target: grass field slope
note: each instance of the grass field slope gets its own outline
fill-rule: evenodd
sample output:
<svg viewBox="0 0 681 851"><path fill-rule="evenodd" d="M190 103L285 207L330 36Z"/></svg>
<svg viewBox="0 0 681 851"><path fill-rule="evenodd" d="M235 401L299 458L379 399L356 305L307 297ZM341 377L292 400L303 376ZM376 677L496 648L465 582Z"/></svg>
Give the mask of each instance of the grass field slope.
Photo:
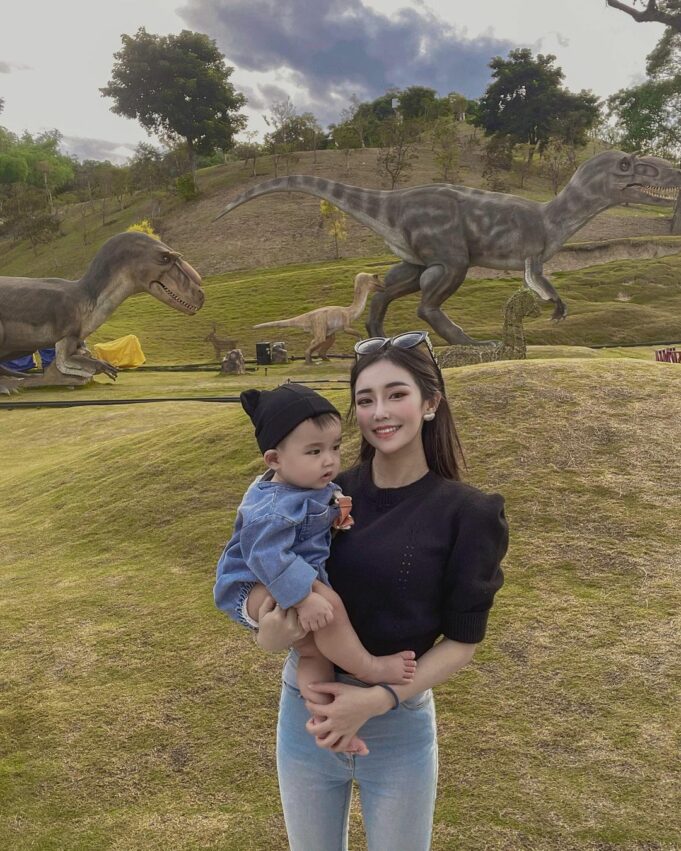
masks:
<svg viewBox="0 0 681 851"><path fill-rule="evenodd" d="M252 329L253 324L291 316L323 305L351 303L353 278L358 271L382 272L388 269L392 259L385 256L230 273L206 279L206 305L196 317L189 318L169 309L147 295L136 296L124 303L90 339L91 343L108 340L130 333L138 335L149 363L189 363L210 361L213 357L212 345L203 341L215 321L222 336L235 338L247 356L254 356L257 340L286 340L291 354L302 355L309 339L302 330L287 328ZM526 321L525 327L528 343L538 345L640 344L681 340L681 254L650 260L624 260L554 275L554 283L568 306L569 317L561 324L550 321L551 305L544 303L541 318ZM504 303L521 284L518 278L499 278L491 280L468 280L444 307L467 332L480 339L501 339ZM392 333L424 325L417 317L418 295L393 301L387 316L386 331ZM353 338L340 334L332 352L351 353ZM361 331L366 315L354 325ZM434 335L436 346L445 342Z"/></svg>
<svg viewBox="0 0 681 851"><path fill-rule="evenodd" d="M239 161L200 170L197 176L201 193L197 200L184 204L174 192L136 192L126 197L122 207L112 199L70 205L60 208L62 235L50 245L33 250L27 242L0 241L0 275L80 277L94 253L106 239L144 217L150 217L162 239L185 256L205 276L231 271L327 260L335 256L334 241L323 229L318 199L296 193L283 193L256 200L217 222L213 220L229 200L252 185L275 175L271 156L258 159L256 177ZM668 235L671 209L649 206L615 207L597 216L570 239L575 242ZM347 162L342 151L301 152L290 166L290 172L313 175L364 187L387 188L377 172L377 149L354 150ZM488 188L482 176L484 141L467 125L462 127L459 175L450 181L476 187ZM373 256L386 250L382 238L348 217L347 238L340 245L341 256L349 258ZM505 174L509 192L538 201L550 201L554 194L540 164L526 177L522 188L516 171ZM400 186L426 185L442 179L430 145L420 144L413 170L400 181ZM604 149L598 143L580 151L580 161Z"/></svg>
<svg viewBox="0 0 681 851"><path fill-rule="evenodd" d="M0 455L2 462L0 561L0 847L19 851L164 850L268 851L286 847L274 772L274 731L281 657L262 654L244 632L212 607L212 575L242 491L259 470L254 442L238 405L169 404L56 411L0 411ZM636 360L583 358L489 364L446 371L447 385L467 453L469 482L505 494L513 534L504 584L491 618L488 636L471 667L437 690L441 766L433 851L670 851L678 846L675 788L678 780L679 576L681 553L675 496L681 489L677 447L681 441L681 372L673 365ZM351 848L363 849L357 810L353 808ZM349 463L358 444L351 429L344 450ZM335 389L329 396L345 409L347 389ZM341 366L315 375L338 380Z"/></svg>

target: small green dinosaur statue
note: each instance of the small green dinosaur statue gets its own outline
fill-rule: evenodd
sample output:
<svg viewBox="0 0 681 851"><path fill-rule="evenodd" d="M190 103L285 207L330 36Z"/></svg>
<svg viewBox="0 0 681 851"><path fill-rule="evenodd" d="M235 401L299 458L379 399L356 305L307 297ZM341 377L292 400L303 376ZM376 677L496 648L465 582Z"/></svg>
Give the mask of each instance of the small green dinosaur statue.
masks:
<svg viewBox="0 0 681 851"><path fill-rule="evenodd" d="M73 383L81 383L100 371L115 380L118 371L115 367L90 355L81 343L104 322L126 298L136 293L147 292L163 303L187 315L193 315L201 309L205 297L199 274L176 252L162 242L142 233L125 232L111 238L99 249L82 278L76 281L53 278L0 277L0 360L14 359L48 346L56 346L56 367L60 373L73 378ZM21 386L23 375L0 365L0 393L9 393Z"/></svg>

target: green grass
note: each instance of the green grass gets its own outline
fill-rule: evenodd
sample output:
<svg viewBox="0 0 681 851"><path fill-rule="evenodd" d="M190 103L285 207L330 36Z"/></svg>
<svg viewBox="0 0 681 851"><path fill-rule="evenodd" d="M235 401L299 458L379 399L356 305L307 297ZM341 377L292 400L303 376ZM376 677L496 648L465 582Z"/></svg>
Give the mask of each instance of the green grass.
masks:
<svg viewBox="0 0 681 851"><path fill-rule="evenodd" d="M242 630L212 608L212 574L243 490L259 468L253 437L238 406L172 404L0 413L0 455L2 462L0 566L0 847L21 851L191 849L281 849L286 845L274 774L274 730L281 658L262 654ZM487 638L471 667L437 690L441 769L433 851L646 851L678 848L674 797L678 752L678 569L681 557L674 495L681 486L673 448L681 441L681 371L672 365L617 358L542 359L447 370L447 385L467 453L469 482L505 494L513 533L504 589L498 597ZM278 380L271 370L235 380L207 374L124 373L115 386L32 392L30 398L203 393ZM331 367L287 366L293 376L345 377L346 362ZM355 808L351 848L362 849ZM356 435L347 436L346 459L356 450ZM344 409L345 388L328 394Z"/></svg>
<svg viewBox="0 0 681 851"><path fill-rule="evenodd" d="M91 338L91 342L110 340L132 332L139 337L149 364L207 362L213 359L212 345L202 341L215 321L221 336L235 337L247 356L254 357L256 340L286 340L291 354L302 355L310 338L297 328L252 329L253 324L293 316L326 304L349 304L353 277L360 270L384 272L392 260L381 256L359 260L344 260L233 273L206 279L206 302L201 312L189 319L144 294L127 300ZM659 259L619 261L576 271L555 274L554 283L569 309L568 319L560 323L551 322L551 306L543 305L541 317L524 323L529 345L575 346L610 345L681 340L681 254ZM518 279L468 280L444 307L469 334L480 339L501 338L504 304L521 283ZM387 334L424 325L416 316L417 294L392 302L386 320ZM333 352L351 353L354 339L340 334ZM445 342L434 335L436 346ZM354 325L361 330L364 317ZM630 301L617 300L623 293Z"/></svg>

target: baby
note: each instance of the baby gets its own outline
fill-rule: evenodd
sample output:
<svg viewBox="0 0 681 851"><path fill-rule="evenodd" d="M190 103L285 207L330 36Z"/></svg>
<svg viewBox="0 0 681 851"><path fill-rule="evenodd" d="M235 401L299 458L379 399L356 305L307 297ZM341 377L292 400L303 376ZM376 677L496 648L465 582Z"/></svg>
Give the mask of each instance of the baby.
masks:
<svg viewBox="0 0 681 851"><path fill-rule="evenodd" d="M241 404L255 425L255 436L269 470L250 485L238 509L233 536L227 544L218 563L214 595L216 605L235 620L251 628L258 628L258 611L270 597L283 609L294 607L304 636L293 645L299 653L298 684L303 697L320 702L320 694L307 690L310 683L334 680L333 663L367 684L405 684L415 677L416 661L412 650L378 658L366 651L351 625L342 600L330 587L324 565L329 553L332 527L348 529L352 524L347 505L350 497L343 497L333 480L340 468L341 420L339 412L328 400L305 386L289 383L270 391L248 390L241 394ZM362 753L362 742L357 741L357 751Z"/></svg>

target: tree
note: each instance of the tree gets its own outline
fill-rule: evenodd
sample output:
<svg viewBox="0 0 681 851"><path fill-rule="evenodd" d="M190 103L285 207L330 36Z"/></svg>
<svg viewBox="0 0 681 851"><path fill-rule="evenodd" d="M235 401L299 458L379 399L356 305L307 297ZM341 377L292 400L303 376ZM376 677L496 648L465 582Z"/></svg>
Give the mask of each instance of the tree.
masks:
<svg viewBox="0 0 681 851"><path fill-rule="evenodd" d="M404 120L432 120L445 111L449 105L446 99L439 99L435 90L431 88L420 86L412 86L400 92L398 97L399 111Z"/></svg>
<svg viewBox="0 0 681 851"><path fill-rule="evenodd" d="M286 100L272 102L270 106L270 117L263 116L265 123L273 130L265 136L265 148L271 152L273 160L274 176L277 177L280 161L284 158L288 171L291 158L299 140L299 128L296 120L298 116L292 101L287 96Z"/></svg>
<svg viewBox="0 0 681 851"><path fill-rule="evenodd" d="M459 159L458 122L452 115L439 118L430 128L430 137L435 161L440 169L442 180L446 182L456 178Z"/></svg>
<svg viewBox="0 0 681 851"><path fill-rule="evenodd" d="M326 200L320 200L320 207L321 219L320 224L325 226L327 232L334 238L335 252L335 258L339 260L339 242L347 239L346 218L346 214Z"/></svg>
<svg viewBox="0 0 681 851"><path fill-rule="evenodd" d="M261 146L257 141L258 131L247 131L245 134L245 140L238 142L234 148L234 152L239 158L244 160L244 166L248 165L249 160L252 161L252 168L251 177L257 177L256 166L257 159L262 150Z"/></svg>
<svg viewBox="0 0 681 851"><path fill-rule="evenodd" d="M232 146L234 134L245 127L245 117L238 111L247 100L228 82L234 68L227 66L214 41L204 34L183 30L177 35L160 36L147 33L143 27L134 36L122 35L123 48L114 55L115 62L109 84L100 90L103 96L114 99L113 112L139 121L149 134L156 133L171 141L184 141L189 154L192 177L195 183L196 154L228 149Z"/></svg>
<svg viewBox="0 0 681 851"><path fill-rule="evenodd" d="M358 136L351 124L346 122L339 125L331 125L330 129L331 133L331 137L335 146L342 151L345 157L345 174L349 176L350 170L350 155L352 150L356 149L360 146Z"/></svg>
<svg viewBox="0 0 681 851"><path fill-rule="evenodd" d="M346 127L349 132L356 134L358 144L350 147L366 147L367 137L368 131L372 124L375 124L375 119L368 103L361 103L357 95L353 93L350 99L350 106L341 111L342 124L337 127Z"/></svg>
<svg viewBox="0 0 681 851"><path fill-rule="evenodd" d="M681 123L678 118L681 105L681 0L648 0L642 10L635 9L640 0L634 0L634 6L608 0L608 5L626 13L639 22L656 22L665 24L666 28L656 46L647 57L646 67L647 79L641 85L619 91L609 99L610 116L616 118L620 145L627 147L675 158L681 153ZM681 233L681 193L678 194L671 224L671 233Z"/></svg>
<svg viewBox="0 0 681 851"><path fill-rule="evenodd" d="M133 187L148 190L164 188L168 183L168 175L164 163L163 152L148 143L139 143L130 162L130 182Z"/></svg>
<svg viewBox="0 0 681 851"><path fill-rule="evenodd" d="M513 162L514 141L510 136L497 133L485 145L482 175L488 187L493 191L503 192L508 190L508 181L502 172L510 172Z"/></svg>
<svg viewBox="0 0 681 851"><path fill-rule="evenodd" d="M383 121L380 127L380 137L381 145L377 157L377 172L383 177L389 178L391 183L390 188L394 189L398 184L401 178L406 177L413 167L413 161L418 158L415 147L419 126L414 123L401 120L400 116L393 116Z"/></svg>
<svg viewBox="0 0 681 851"><path fill-rule="evenodd" d="M563 182L576 168L576 153L574 147L559 139L551 139L543 152L542 161L542 171L549 180L555 196Z"/></svg>
<svg viewBox="0 0 681 851"><path fill-rule="evenodd" d="M681 92L675 89L674 85L666 81L648 80L640 85L618 91L608 99L609 116L616 122L618 144L624 149L656 154L667 157L675 157L681 149L681 125L678 118L681 107Z"/></svg>
<svg viewBox="0 0 681 851"><path fill-rule="evenodd" d="M619 10L629 15L638 22L654 22L661 23L681 33L681 0L646 0L645 9L639 10L634 7L639 3L643 5L644 0L633 0L634 8L618 0L606 0L608 6Z"/></svg>
<svg viewBox="0 0 681 851"><path fill-rule="evenodd" d="M486 135L502 134L511 138L518 144L528 144L528 161L531 161L536 148L545 146L552 135L560 135L559 117L568 113L573 114L568 126L576 139L582 137L597 118L599 112L597 99L591 92L572 93L561 87L564 72L554 65L556 56L538 54L535 60L529 48L511 50L507 59L495 56L489 64L492 71L493 80L478 103L472 123L483 128Z"/></svg>

